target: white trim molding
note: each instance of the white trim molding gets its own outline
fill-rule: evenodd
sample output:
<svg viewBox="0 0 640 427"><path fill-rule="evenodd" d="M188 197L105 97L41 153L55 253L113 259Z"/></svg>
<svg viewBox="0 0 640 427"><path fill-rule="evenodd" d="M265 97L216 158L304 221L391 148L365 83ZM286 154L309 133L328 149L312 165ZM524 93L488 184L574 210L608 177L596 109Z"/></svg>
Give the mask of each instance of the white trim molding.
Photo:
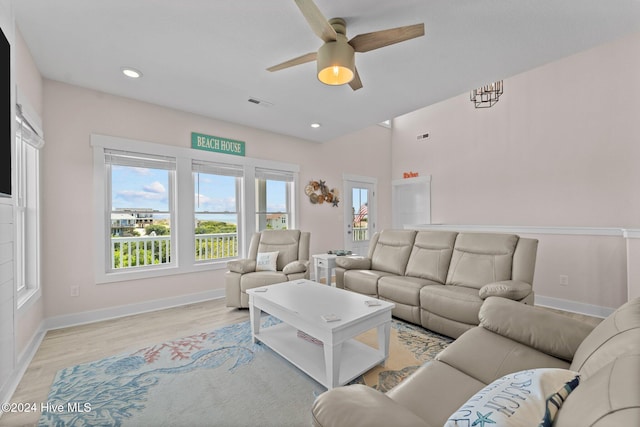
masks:
<svg viewBox="0 0 640 427"><path fill-rule="evenodd" d="M559 298L535 295L535 305L538 306L558 309L569 312L587 315L595 317L604 318L611 314L616 310L613 308L605 307L596 305L578 302Z"/></svg>
<svg viewBox="0 0 640 427"><path fill-rule="evenodd" d="M640 239L640 229L623 229L624 233L623 234L624 238L629 239Z"/></svg>
<svg viewBox="0 0 640 427"><path fill-rule="evenodd" d="M404 229L454 230L459 231L482 232L495 232L508 233L531 234L579 235L602 236L624 237L627 238L627 233L636 238L640 238L640 230L628 230L623 228L607 227L570 227L548 226L513 226L491 225L467 225L445 224L417 224L413 225L404 225Z"/></svg>
<svg viewBox="0 0 640 427"><path fill-rule="evenodd" d="M209 291L167 298L108 308L65 315L56 316L45 319L44 323L46 331L113 319L126 316L155 311L190 304L211 300L224 298L224 289L217 289Z"/></svg>

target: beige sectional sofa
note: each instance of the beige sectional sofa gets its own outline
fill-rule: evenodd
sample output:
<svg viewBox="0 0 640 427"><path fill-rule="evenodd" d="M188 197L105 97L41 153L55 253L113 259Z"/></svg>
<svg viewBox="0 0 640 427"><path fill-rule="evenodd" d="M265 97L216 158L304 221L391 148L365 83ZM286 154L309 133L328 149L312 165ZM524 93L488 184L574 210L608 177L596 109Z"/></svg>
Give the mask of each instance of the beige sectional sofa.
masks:
<svg viewBox="0 0 640 427"><path fill-rule="evenodd" d="M580 321L537 307L527 306L502 298L492 297L485 301L480 312L480 325L465 333L430 362L421 367L403 382L385 394L364 385L353 385L334 389L319 396L312 407L313 424L318 427L360 427L384 426L441 427L455 414L460 414L459 408L465 408L494 385L496 380L515 372L545 368L569 369L580 374L580 383L566 398L555 417L553 427L601 427L640 426L640 298L628 302L594 328ZM522 394L513 388L489 405L466 413L494 418L503 413L509 416L526 403L540 404L531 394ZM540 420L527 415L530 425L537 426ZM497 425L488 421L477 425ZM459 426L474 424L460 421Z"/></svg>
<svg viewBox="0 0 640 427"><path fill-rule="evenodd" d="M471 233L460 233L449 231L384 230L373 235L367 257L337 257L335 274L338 287L396 303L393 314L397 317L454 338L479 324L478 313L483 302L488 296L500 296L528 304L533 304L534 294L532 287L538 241L509 234Z"/></svg>

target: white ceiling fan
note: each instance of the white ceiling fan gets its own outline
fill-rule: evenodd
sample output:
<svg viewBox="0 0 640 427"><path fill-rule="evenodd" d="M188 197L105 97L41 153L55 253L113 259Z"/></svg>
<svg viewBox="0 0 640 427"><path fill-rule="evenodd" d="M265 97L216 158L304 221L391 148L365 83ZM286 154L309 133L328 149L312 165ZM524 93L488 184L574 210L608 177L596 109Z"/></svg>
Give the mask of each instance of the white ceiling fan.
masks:
<svg viewBox="0 0 640 427"><path fill-rule="evenodd" d="M346 35L346 21L341 18L334 18L328 21L312 0L294 0L314 32L324 43L317 52L312 52L270 67L266 69L272 72L317 60L318 79L322 82L329 85L340 85L348 83L354 91L363 87L355 65L355 52L366 52L425 35L423 23L357 35L348 41Z"/></svg>

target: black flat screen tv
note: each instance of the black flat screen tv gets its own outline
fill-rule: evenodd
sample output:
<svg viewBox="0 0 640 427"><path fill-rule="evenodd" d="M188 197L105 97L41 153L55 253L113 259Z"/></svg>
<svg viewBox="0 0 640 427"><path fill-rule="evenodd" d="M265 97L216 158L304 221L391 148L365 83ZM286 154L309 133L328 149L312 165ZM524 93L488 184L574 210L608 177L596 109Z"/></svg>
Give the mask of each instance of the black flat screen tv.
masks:
<svg viewBox="0 0 640 427"><path fill-rule="evenodd" d="M2 29L0 27L0 197L11 197L12 191L12 170L11 166L13 133L12 135L12 125L13 121L11 103L11 75L10 45Z"/></svg>

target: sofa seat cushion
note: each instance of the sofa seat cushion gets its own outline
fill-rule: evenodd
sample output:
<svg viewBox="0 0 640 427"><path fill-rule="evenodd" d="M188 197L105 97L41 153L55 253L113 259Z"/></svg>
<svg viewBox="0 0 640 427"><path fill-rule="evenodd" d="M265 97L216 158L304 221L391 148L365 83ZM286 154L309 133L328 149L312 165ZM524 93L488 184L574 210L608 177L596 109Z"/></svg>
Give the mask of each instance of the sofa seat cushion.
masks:
<svg viewBox="0 0 640 427"><path fill-rule="evenodd" d="M462 233L457 236L447 276L446 284L473 287L479 289L486 284L511 279L513 255L518 241L518 236L514 235L500 234L470 233Z"/></svg>
<svg viewBox="0 0 640 427"><path fill-rule="evenodd" d="M478 314L483 301L479 296L477 289L462 286L442 285L424 286L420 292L420 305L422 309L441 317L471 325L475 325L479 324L479 319Z"/></svg>
<svg viewBox="0 0 640 427"><path fill-rule="evenodd" d="M416 307L420 305L420 291L424 286L431 285L438 285L438 283L433 281L414 277L398 276L386 276L380 278L378 282L378 295L387 300Z"/></svg>
<svg viewBox="0 0 640 427"><path fill-rule="evenodd" d="M384 271L370 270L347 270L344 275L344 288L356 292L367 295L378 296L378 288L377 286L379 278L392 275L389 273Z"/></svg>
<svg viewBox="0 0 640 427"><path fill-rule="evenodd" d="M240 290L244 293L247 289L251 289L262 286L284 282L288 281L287 275L281 272L275 271L262 271L258 272L247 273L241 276L240 283Z"/></svg>

